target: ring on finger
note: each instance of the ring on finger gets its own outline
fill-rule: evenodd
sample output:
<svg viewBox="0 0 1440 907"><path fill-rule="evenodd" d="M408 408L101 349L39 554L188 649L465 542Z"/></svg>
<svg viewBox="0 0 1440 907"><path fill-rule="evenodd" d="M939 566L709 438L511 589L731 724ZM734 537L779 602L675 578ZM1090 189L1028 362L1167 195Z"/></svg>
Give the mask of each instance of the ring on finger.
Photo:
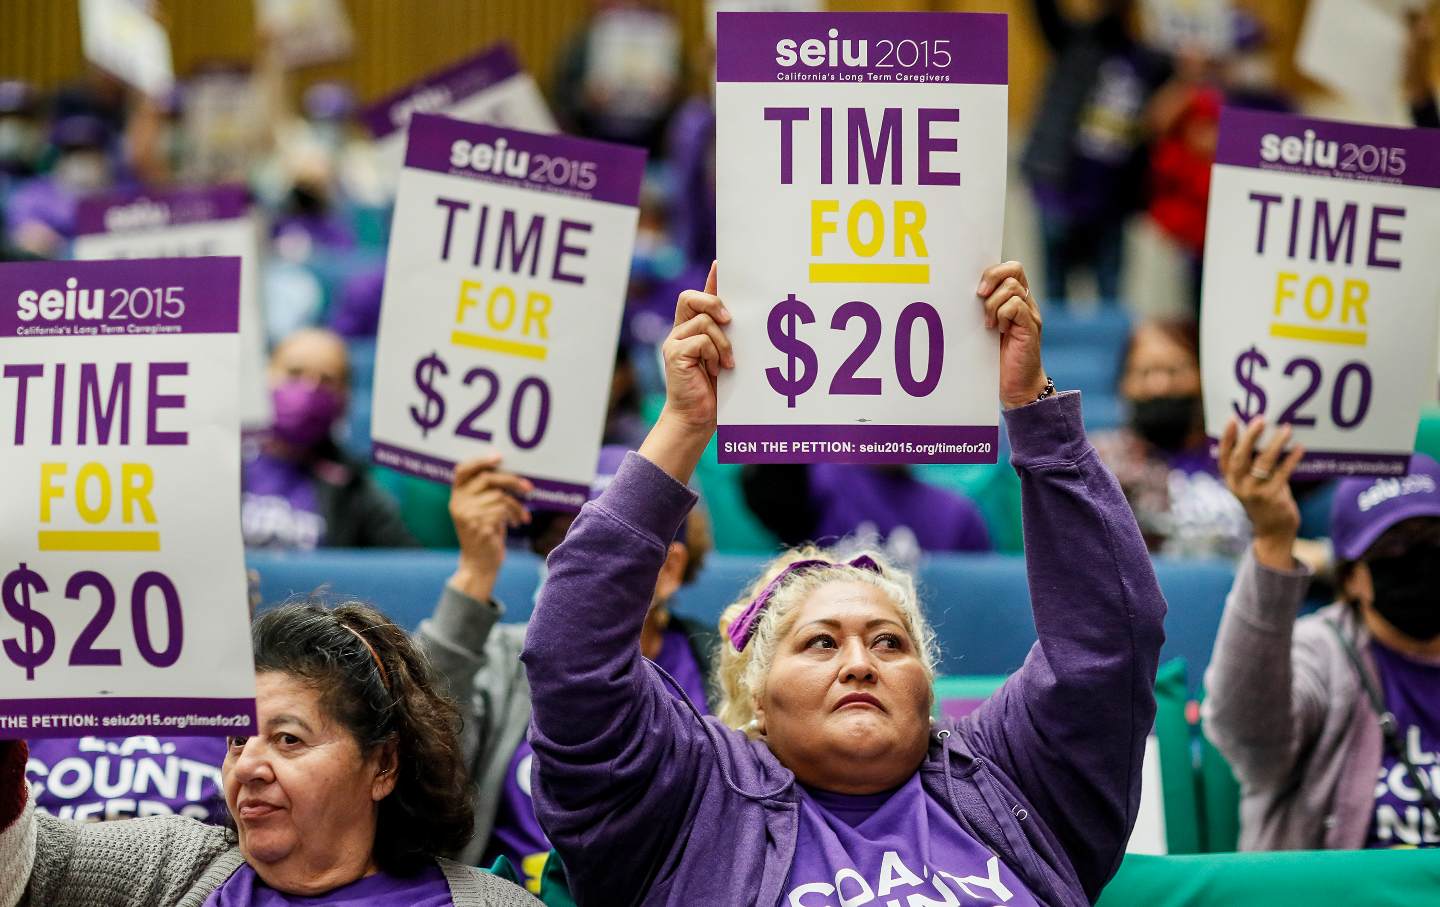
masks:
<svg viewBox="0 0 1440 907"><path fill-rule="evenodd" d="M1273 477L1273 472L1257 466L1251 468L1249 472L1250 476L1260 481L1267 481Z"/></svg>

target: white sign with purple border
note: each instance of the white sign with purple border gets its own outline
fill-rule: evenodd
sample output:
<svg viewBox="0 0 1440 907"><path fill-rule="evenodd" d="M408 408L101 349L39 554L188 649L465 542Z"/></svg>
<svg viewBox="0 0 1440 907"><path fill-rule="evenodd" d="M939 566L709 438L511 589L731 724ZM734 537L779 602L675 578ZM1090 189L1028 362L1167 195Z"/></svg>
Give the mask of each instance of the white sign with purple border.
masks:
<svg viewBox="0 0 1440 907"><path fill-rule="evenodd" d="M1209 200L1201 326L1202 373L1207 433L1217 439L1229 418L1265 417L1271 426L1289 424L1307 452L1296 475L1404 474L1415 440L1421 405L1434 398L1440 290L1440 131L1371 126L1228 108L1223 112Z"/></svg>
<svg viewBox="0 0 1440 907"><path fill-rule="evenodd" d="M732 313L736 368L720 377L718 442L720 462L994 463L998 436L998 341L985 327L975 288L983 269L999 261L1006 173L1007 97L1006 17L999 14L721 13L718 18L717 113L719 288Z"/></svg>
<svg viewBox="0 0 1440 907"><path fill-rule="evenodd" d="M390 243L378 339L372 430L376 463L437 481L450 482L456 463L499 450L507 470L527 476L537 485L531 506L575 510L584 502L598 457L638 215L637 205L646 156L640 149L567 137L541 135L419 114L412 122Z"/></svg>
<svg viewBox="0 0 1440 907"><path fill-rule="evenodd" d="M412 116L418 113L434 113L465 121L490 124L537 133L556 133L558 127L534 79L522 69L508 45L498 44L422 79L363 109L360 118L376 138L382 171L397 180L405 157L405 130Z"/></svg>
<svg viewBox="0 0 1440 907"><path fill-rule="evenodd" d="M38 262L0 265L0 473L6 477L0 491L0 665L0 738L159 735L225 735L253 729L255 689L239 509L240 455L236 402L239 260L233 257L107 262Z"/></svg>
<svg viewBox="0 0 1440 907"><path fill-rule="evenodd" d="M265 382L266 353L258 286L262 249L260 223L253 213L247 189L239 184L206 188L148 192L132 191L83 199L77 211L73 257L84 260L226 256L235 256L241 259L239 340L240 350L239 405L241 424L248 429L267 426L272 413Z"/></svg>

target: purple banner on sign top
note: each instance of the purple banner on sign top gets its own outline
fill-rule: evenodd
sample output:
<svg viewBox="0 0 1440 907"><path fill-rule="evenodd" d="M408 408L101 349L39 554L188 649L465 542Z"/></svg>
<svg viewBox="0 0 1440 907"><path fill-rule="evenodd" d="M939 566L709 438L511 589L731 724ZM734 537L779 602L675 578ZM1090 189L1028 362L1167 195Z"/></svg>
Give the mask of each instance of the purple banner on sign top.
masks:
<svg viewBox="0 0 1440 907"><path fill-rule="evenodd" d="M379 465L420 478L447 484L453 481L454 471L457 464L451 461L378 441L372 441L372 454L374 461ZM587 501L589 486L546 479L525 475L535 488L526 502L531 509L576 512Z"/></svg>
<svg viewBox="0 0 1440 907"><path fill-rule="evenodd" d="M1227 107L1222 111L1216 164L1326 177L1342 180L1440 188L1440 130L1375 126Z"/></svg>
<svg viewBox="0 0 1440 907"><path fill-rule="evenodd" d="M497 44L475 55L411 84L380 101L362 109L358 116L376 138L381 138L405 127L415 112L440 112L452 105L519 73L520 68L509 45Z"/></svg>
<svg viewBox="0 0 1440 907"><path fill-rule="evenodd" d="M238 329L240 261L239 257L198 257L194 258L91 261L21 262L0 265L0 338L25 337L194 334L199 333L235 333Z"/></svg>
<svg viewBox="0 0 1440 907"><path fill-rule="evenodd" d="M799 463L912 464L938 463L955 464L996 463L999 426L868 425L722 425L717 430L719 463Z"/></svg>
<svg viewBox="0 0 1440 907"><path fill-rule="evenodd" d="M478 124L435 115L417 114L410 123L405 161L406 167L623 205L637 206L645 166L646 152L635 147L557 135L542 135L485 124Z"/></svg>
<svg viewBox="0 0 1440 907"><path fill-rule="evenodd" d="M142 734L172 736L222 736L253 733L256 723L255 700L247 698L94 697L66 697L39 699L0 699L0 739L59 738L90 736L132 736Z"/></svg>
<svg viewBox="0 0 1440 907"><path fill-rule="evenodd" d="M717 27L717 82L853 82L869 84L920 84L927 83L1006 84L1008 79L1007 26L1005 14L963 13L774 13L720 12Z"/></svg>
<svg viewBox="0 0 1440 907"><path fill-rule="evenodd" d="M134 190L91 197L81 200L76 214L76 230L79 235L140 231L170 226L234 219L247 216L250 206L248 190L242 185L226 185L204 188L154 192Z"/></svg>

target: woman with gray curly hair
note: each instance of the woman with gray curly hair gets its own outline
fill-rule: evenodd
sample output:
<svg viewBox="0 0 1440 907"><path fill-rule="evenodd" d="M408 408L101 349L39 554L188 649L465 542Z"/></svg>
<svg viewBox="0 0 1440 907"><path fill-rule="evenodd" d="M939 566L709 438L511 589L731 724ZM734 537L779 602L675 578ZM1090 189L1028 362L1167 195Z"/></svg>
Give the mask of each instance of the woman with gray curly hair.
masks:
<svg viewBox="0 0 1440 907"><path fill-rule="evenodd" d="M640 654L637 640L667 542L695 500L685 485L715 430L717 375L735 363L713 269L704 292L683 292L664 352L668 398L658 423L598 500L588 504L553 555L522 653L533 695L534 803L580 904L831 905L1089 905L1119 865L1139 803L1141 758L1154 715L1153 689L1165 607L1143 542L1123 495L1083 435L1078 393L1056 394L1040 363L1041 320L1022 267L1013 261L987 269L977 289L986 325L1000 334L1000 395L1023 495L1028 574L1038 641L1019 670L979 709L960 721L932 720L935 644L910 577L869 553L844 561L812 548L779 557L723 618L720 717L708 718L667 690L676 684Z"/></svg>
<svg viewBox="0 0 1440 907"><path fill-rule="evenodd" d="M26 748L21 741L0 741L0 907L283 907L290 904L399 905L418 907L523 907L540 903L523 890L490 874L440 858L466 844L474 823L458 736L460 720L455 705L440 693L430 665L402 630L369 606L353 603L330 609L312 604L289 604L264 613L251 625L257 690L255 735L230 738L222 770L225 799L236 828L222 828L175 815L82 824L37 813L27 796L24 775Z"/></svg>

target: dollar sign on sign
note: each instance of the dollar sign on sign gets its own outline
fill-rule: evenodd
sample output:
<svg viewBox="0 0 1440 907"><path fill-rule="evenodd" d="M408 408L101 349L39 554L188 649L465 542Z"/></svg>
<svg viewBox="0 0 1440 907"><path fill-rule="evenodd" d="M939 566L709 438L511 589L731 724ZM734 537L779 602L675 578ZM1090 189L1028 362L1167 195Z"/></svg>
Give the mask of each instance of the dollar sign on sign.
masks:
<svg viewBox="0 0 1440 907"><path fill-rule="evenodd" d="M772 308L767 323L769 338L773 346L787 357L785 370L775 367L767 368L766 375L772 388L787 399L789 408L795 408L797 398L812 387L817 377L818 365L816 353L807 343L796 336L799 323L812 324L816 319L810 307L792 293ZM797 358L800 366L800 372L797 376Z"/></svg>
<svg viewBox="0 0 1440 907"><path fill-rule="evenodd" d="M437 370L441 376L448 375L448 368L436 353L432 352L417 363L414 374L417 387L426 396L422 410L413 405L409 409L412 418L420 429L423 438L427 436L428 432L440 424L445 415L446 405L443 397L433 386Z"/></svg>
<svg viewBox="0 0 1440 907"><path fill-rule="evenodd" d="M1246 393L1242 402L1233 402L1232 407L1239 418L1244 422L1248 422L1256 416L1264 413L1267 405L1267 399L1264 389L1255 382L1255 373L1257 368L1264 369L1268 368L1268 359L1253 346L1242 352L1236 361L1235 372L1236 378Z"/></svg>
<svg viewBox="0 0 1440 907"><path fill-rule="evenodd" d="M29 568L22 561L16 570L10 571L0 586L0 593L6 612L24 627L20 637L5 640L3 646L8 657L18 666L26 670L26 680L34 680L35 669L46 662L54 652L55 638L53 626L47 617L31 609L32 587L34 593L45 593L49 589L39 574ZM34 637L37 630L39 634L38 646Z"/></svg>

